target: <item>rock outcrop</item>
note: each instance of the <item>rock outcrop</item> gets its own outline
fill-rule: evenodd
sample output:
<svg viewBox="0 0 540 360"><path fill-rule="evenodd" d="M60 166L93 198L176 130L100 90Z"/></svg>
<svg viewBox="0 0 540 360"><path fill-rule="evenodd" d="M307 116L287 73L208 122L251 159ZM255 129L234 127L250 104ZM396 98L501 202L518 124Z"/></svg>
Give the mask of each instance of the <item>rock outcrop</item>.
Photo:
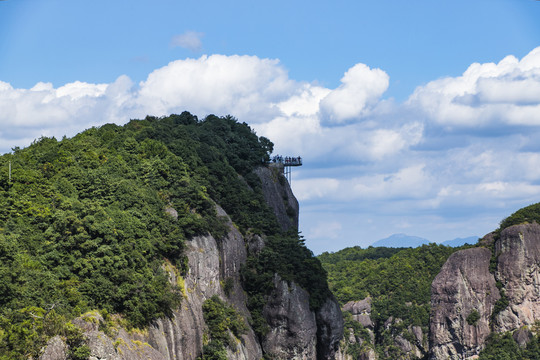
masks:
<svg viewBox="0 0 540 360"><path fill-rule="evenodd" d="M68 358L68 351L69 351L68 347L61 337L57 335L53 337L48 341L47 345L44 350L43 354L41 355L40 360L64 360Z"/></svg>
<svg viewBox="0 0 540 360"><path fill-rule="evenodd" d="M353 320L362 325L362 331L356 334L353 328L345 329L348 334L340 344L339 359L353 359L347 354L347 350L351 347L355 347L356 358L368 360L378 359L379 355L374 350L377 346L383 354L382 358L388 358L405 360L410 359L424 358L428 351L428 342L421 327L412 325L404 328L402 319L390 317L382 324L378 324L379 328L378 331L386 334L387 338L376 343L375 328L375 324L372 318L371 298L368 297L362 300L349 302L343 306L343 311L349 312Z"/></svg>
<svg viewBox="0 0 540 360"><path fill-rule="evenodd" d="M480 351L490 332L489 322L495 303L500 297L493 274L489 270L491 251L485 248L471 248L454 253L450 256L433 282L432 287L430 333L431 359L459 359L476 354Z"/></svg>
<svg viewBox="0 0 540 360"><path fill-rule="evenodd" d="M287 181L279 169L275 167L270 168L264 167L260 167L255 170L255 173L261 181L262 185L262 189L265 200L276 216L280 225L281 229L285 231L291 229L298 228L299 205Z"/></svg>
<svg viewBox="0 0 540 360"><path fill-rule="evenodd" d="M321 360L326 359L333 359L338 349L340 341L343 337L344 331L344 323L341 311L338 303L334 296L330 296L316 313L317 329L317 358Z"/></svg>
<svg viewBox="0 0 540 360"><path fill-rule="evenodd" d="M515 330L525 326L531 325L540 318L540 224L535 223L524 225L516 225L503 230L499 239L495 244L495 254L497 258L497 270L495 274L496 278L502 285L509 304L507 308L502 310L496 317L496 330L501 332Z"/></svg>
<svg viewBox="0 0 540 360"><path fill-rule="evenodd" d="M513 332L514 339L523 347L532 335L528 328L540 319L540 225L536 223L511 226L503 230L498 237L495 233L488 234L478 243L488 248L480 247L459 251L450 256L432 285L432 305L430 325L430 359L459 359L476 355L483 349L486 339L491 332Z"/></svg>
<svg viewBox="0 0 540 360"><path fill-rule="evenodd" d="M289 284L288 282L283 280L276 274L273 281L274 283L274 288L267 303L264 308L263 315L270 326L270 330L263 340L263 347L266 353L273 357L281 359L316 359L317 326L315 314L309 309L309 294L304 290L293 283Z"/></svg>
<svg viewBox="0 0 540 360"><path fill-rule="evenodd" d="M363 327L367 329L372 333L374 328L374 324L371 318L371 299L372 298L368 297L364 299L359 301L353 301L349 302L343 306L343 310L350 312L354 320L360 323Z"/></svg>

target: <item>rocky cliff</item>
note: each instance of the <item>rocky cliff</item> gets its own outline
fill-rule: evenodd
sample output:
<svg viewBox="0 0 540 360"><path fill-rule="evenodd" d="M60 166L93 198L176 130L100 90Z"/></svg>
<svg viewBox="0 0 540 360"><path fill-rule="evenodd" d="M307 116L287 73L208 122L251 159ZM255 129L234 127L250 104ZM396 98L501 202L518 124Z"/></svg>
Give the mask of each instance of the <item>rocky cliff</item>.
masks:
<svg viewBox="0 0 540 360"><path fill-rule="evenodd" d="M528 224L515 225L504 229L499 234L489 234L479 243L484 246L457 252L450 257L433 283L432 288L432 309L430 325L430 359L461 359L475 356L484 348L486 340L491 332L514 332L514 338L524 345L530 336L529 328L540 319L540 270L538 265L540 260L540 225L535 222Z"/></svg>
<svg viewBox="0 0 540 360"><path fill-rule="evenodd" d="M260 167L255 170L255 172L261 181L265 200L272 209L277 218L282 230L298 229L299 204L285 178L282 174L284 168L274 167Z"/></svg>
<svg viewBox="0 0 540 360"><path fill-rule="evenodd" d="M493 274L489 270L491 251L485 248L474 248L460 251L451 255L432 284L432 310L430 326L431 357L435 359L458 358L465 356L471 356L478 353L490 332L489 322L496 302L500 297Z"/></svg>
<svg viewBox="0 0 540 360"><path fill-rule="evenodd" d="M495 276L496 280L501 284L509 305L497 314L494 325L497 331L509 331L532 325L535 321L540 320L540 225L533 223L533 224L513 226L504 230L500 239L495 244L495 254L497 261Z"/></svg>
<svg viewBox="0 0 540 360"><path fill-rule="evenodd" d="M199 357L208 338L208 327L204 320L203 303L215 295L224 300L244 317L247 326L250 321L251 315L246 306L247 299L242 287L239 272L241 267L246 261L249 252L258 253L264 246L264 239L258 236L243 237L223 209L216 205L217 216L225 222L228 230L225 236L217 240L211 235L195 237L188 242L186 252L189 270L183 279L171 265L166 269L169 273L171 282L182 287L184 296L180 307L175 310L172 317L159 319L146 329L128 331L120 326L104 329L105 322L99 313L88 314L74 322L83 332L90 350L90 360L107 359L193 360ZM261 359L265 353L276 359L333 359L343 332L343 322L337 301L331 296L316 312L310 309L310 294L295 283L284 281L276 274L274 278L274 288L262 312L269 326L269 332L262 338L258 338L250 326L241 338L236 339L236 346L227 346L227 359L249 360ZM262 182L265 199L274 210L284 229L296 227L298 219L298 203L284 178L268 169L260 168L256 172ZM42 360L64 360L68 358L67 344L59 337L55 337L50 340L41 357ZM174 209L168 209L168 213L174 214Z"/></svg>

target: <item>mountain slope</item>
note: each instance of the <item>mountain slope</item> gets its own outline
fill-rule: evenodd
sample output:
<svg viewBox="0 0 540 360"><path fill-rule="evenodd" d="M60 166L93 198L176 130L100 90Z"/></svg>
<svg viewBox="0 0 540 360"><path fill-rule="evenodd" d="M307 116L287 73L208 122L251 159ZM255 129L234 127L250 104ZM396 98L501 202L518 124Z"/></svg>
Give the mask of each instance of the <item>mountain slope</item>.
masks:
<svg viewBox="0 0 540 360"><path fill-rule="evenodd" d="M130 358L136 352L132 345L147 342L150 349L146 355L194 359L202 354L219 358L233 352L235 358L254 358L267 351L262 347L266 334L260 330L256 336L251 327L270 328L272 318L263 311L271 299L276 275L298 285L308 294L306 308L318 319L322 309L333 301L326 285L325 273L290 225L283 228L266 201L261 179L254 171L267 162L273 146L269 140L258 136L246 125L231 117L208 116L203 121L188 113L161 118L148 117L143 120L133 120L124 126L108 125L90 129L70 139L41 138L28 147L0 156L0 293L0 359L37 358L47 342L65 346L66 357L81 359L100 351L95 339L107 339L112 358ZM316 321L316 338L320 339L314 354L331 353L340 332L323 341L324 319ZM239 270L246 265L249 273L260 277L261 287L245 298ZM226 319L236 318L239 313L248 329ZM275 260L261 259L258 254L264 250ZM306 282L301 276L308 268L312 281ZM286 254L295 267L282 266ZM337 324L342 318L333 311ZM275 182L282 176L275 173ZM235 337L242 345L237 348Z"/></svg>

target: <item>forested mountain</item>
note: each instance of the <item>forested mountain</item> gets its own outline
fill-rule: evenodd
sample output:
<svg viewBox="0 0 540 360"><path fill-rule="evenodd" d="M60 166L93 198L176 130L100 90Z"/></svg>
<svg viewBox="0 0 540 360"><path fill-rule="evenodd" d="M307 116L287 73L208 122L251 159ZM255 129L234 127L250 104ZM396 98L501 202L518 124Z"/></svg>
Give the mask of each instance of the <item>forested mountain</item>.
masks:
<svg viewBox="0 0 540 360"><path fill-rule="evenodd" d="M0 359L58 360L81 359L135 360L258 359L458 359L478 356L482 359L539 359L540 281L540 204L530 205L502 221L500 228L484 237L475 245L458 248L429 244L415 248L355 247L314 257L298 232L298 204L278 164L268 164L273 144L230 116L198 118L186 112L180 115L131 121L123 126L109 124L83 132L69 139L40 138L28 147L0 156Z"/></svg>
<svg viewBox="0 0 540 360"><path fill-rule="evenodd" d="M369 247L365 250L358 247L347 248L334 253L323 253L318 257L327 271L330 288L345 309L346 328L353 329L355 336L364 341L350 344L346 351L354 359L371 352L382 358L411 358L409 353L414 346L417 350L413 356L422 357L428 352L427 337L429 325L431 283L447 259L456 249L442 245L430 244L414 248ZM405 351L395 344L398 337L411 344L409 351Z"/></svg>
<svg viewBox="0 0 540 360"><path fill-rule="evenodd" d="M73 325L73 320L90 311L98 311L99 330L146 328L160 319L173 319L179 316L175 311L190 299L191 291L183 282L194 274L187 250L193 239L209 239L223 252L226 238L236 230L239 242L258 237L263 244L235 267L234 276L225 278L226 269L217 270L215 293L225 299L240 278L239 267L243 267L244 286L249 296L247 303L249 310L239 322L223 323L219 314L227 314L227 320L235 310L216 298L202 308L209 330L197 329L206 336L203 358L225 358L225 348L231 348L222 332L230 330L235 337L241 338L249 319L261 342L270 329L263 310L274 287L275 276L300 285L309 295L311 310L318 311L329 296L325 273L294 228L284 231L264 199L261 178L254 170L267 164L273 145L268 139L256 135L247 125L231 117L209 116L202 120L186 112L163 118L148 117L143 120L133 120L124 126L110 124L87 130L70 139L40 138L27 148L17 148L0 158L0 359L38 358L49 340L58 335L67 345L67 358L86 359L92 350L81 328ZM228 265L220 255L218 267Z"/></svg>

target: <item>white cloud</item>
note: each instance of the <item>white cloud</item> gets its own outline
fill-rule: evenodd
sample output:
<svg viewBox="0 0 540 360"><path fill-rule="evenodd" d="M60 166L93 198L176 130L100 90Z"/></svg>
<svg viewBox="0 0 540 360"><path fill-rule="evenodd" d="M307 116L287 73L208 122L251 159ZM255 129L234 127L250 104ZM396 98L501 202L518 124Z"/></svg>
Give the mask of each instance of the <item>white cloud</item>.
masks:
<svg viewBox="0 0 540 360"><path fill-rule="evenodd" d="M306 236L310 239L338 239L340 235L340 232L342 228L342 223L335 221L329 222L322 222L317 224L317 226L312 229Z"/></svg>
<svg viewBox="0 0 540 360"><path fill-rule="evenodd" d="M299 180L295 181L295 195L299 201L307 200L317 198L322 198L326 197L330 194L336 194L340 188L340 182L338 179L328 178L315 178L313 179L309 179Z"/></svg>
<svg viewBox="0 0 540 360"><path fill-rule="evenodd" d="M521 60L511 56L507 56L498 63L472 64L460 77L439 79L417 88L408 100L407 105L417 110L430 121L448 128L470 128L496 126L514 126L518 125L533 126L540 125L540 47L533 50Z"/></svg>
<svg viewBox="0 0 540 360"><path fill-rule="evenodd" d="M171 41L171 46L176 47L181 47L193 51L200 51L202 48L202 38L204 35L204 33L192 31L186 31L185 33L174 36Z"/></svg>
<svg viewBox="0 0 540 360"><path fill-rule="evenodd" d="M322 198L333 198L340 201L377 200L404 199L423 199L430 196L434 183L432 177L426 170L424 164L418 164L412 166L399 169L393 173L372 174L360 177L340 178L320 178L302 179L294 181L295 193L299 200L304 201Z"/></svg>
<svg viewBox="0 0 540 360"><path fill-rule="evenodd" d="M160 116L187 110L201 117L211 113L218 115L230 114L254 127L258 134L269 137L275 144L275 151L283 155L303 156L305 165L292 179L297 198L308 206L319 203L319 208L362 210L365 218L372 218L374 212L395 216L387 223L398 231L400 224L419 224L401 214L419 211L458 216L485 216L490 211L535 202L540 196L540 96L540 47L520 60L509 55L498 63L472 64L461 76L438 79L418 88L403 105L381 99L388 86L388 74L359 63L346 71L338 88L332 89L313 83L296 81L290 78L285 67L277 60L246 56L214 55L175 61L150 73L145 81L135 85L126 75L109 84L71 83L55 88L51 83L38 83L30 89L18 89L0 80L0 147L3 152L15 146L24 146L40 136L70 136L91 126L112 122L123 124L131 118L142 118L147 114ZM341 233L350 233L347 222L335 219L324 221L319 219L306 233L324 238L322 230L341 223Z"/></svg>
<svg viewBox="0 0 540 360"><path fill-rule="evenodd" d="M279 110L275 107L274 103L287 99L295 89L295 83L289 79L287 73L277 60L265 59L260 59L254 56L234 56L212 55L194 59L178 60L152 72L145 81L140 84L139 96L137 102L145 109L151 113L163 115L188 109L194 113L205 115L210 113L221 114L231 114L246 121L253 123L265 121L273 114L279 114Z"/></svg>
<svg viewBox="0 0 540 360"><path fill-rule="evenodd" d="M376 174L352 179L352 191L347 193L350 197L352 195L357 198L368 199L423 199L430 196L434 182L431 175L426 169L424 164L418 164L411 166L402 168L394 173L386 174Z"/></svg>
<svg viewBox="0 0 540 360"><path fill-rule="evenodd" d="M337 125L356 120L368 114L370 109L377 103L381 95L387 90L389 83L389 77L385 72L379 69L371 69L367 66L363 64L357 64L346 72L341 81L342 84L336 89L332 90L321 102L321 111L324 122L329 125L333 124Z"/></svg>

